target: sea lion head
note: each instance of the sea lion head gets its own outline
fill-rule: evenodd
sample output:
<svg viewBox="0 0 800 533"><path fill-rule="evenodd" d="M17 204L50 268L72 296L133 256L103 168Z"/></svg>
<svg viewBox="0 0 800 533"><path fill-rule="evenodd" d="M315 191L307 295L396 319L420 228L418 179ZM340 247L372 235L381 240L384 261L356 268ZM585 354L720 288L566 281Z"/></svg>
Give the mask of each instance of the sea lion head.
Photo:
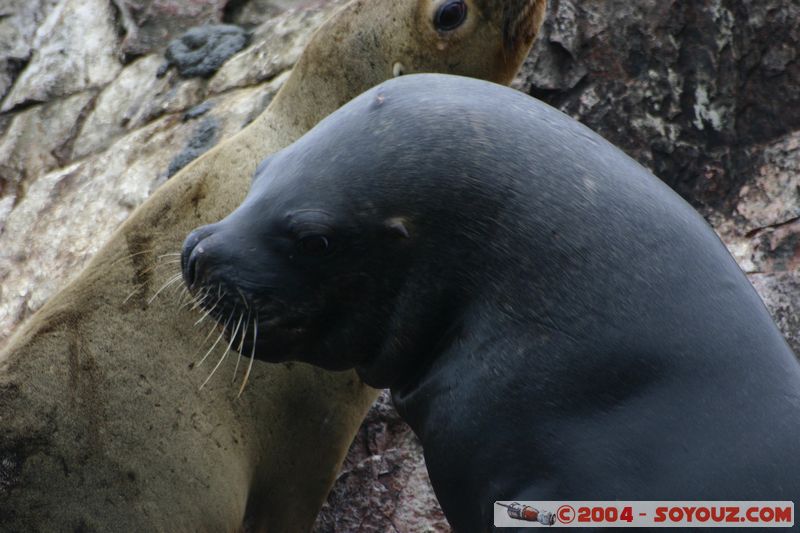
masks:
<svg viewBox="0 0 800 533"><path fill-rule="evenodd" d="M544 18L547 0L357 0L347 4L322 25L312 39L298 65L301 72L307 68L331 78L336 78L336 70L347 78L346 86L353 89L342 103L386 79L412 73L444 72L507 84L512 80L528 53Z"/></svg>
<svg viewBox="0 0 800 533"><path fill-rule="evenodd" d="M479 250L480 232L492 226L493 214L502 209L503 194L490 194L480 176L501 165L492 159L491 132L482 131L481 118L471 114L473 93L456 95L441 107L441 95L426 97L427 83L439 83L453 76L417 75L390 81L361 95L334 113L295 143L267 158L258 168L245 201L225 219L193 231L185 240L182 255L184 281L225 328L234 346L242 345L241 353L272 362L299 360L331 370L356 368L369 385L387 387L395 377L408 372L431 351L471 293L472 275L486 260L469 251ZM243 339L236 337L235 323L257 323ZM485 84L490 88L480 98L489 98L500 86Z"/></svg>
<svg viewBox="0 0 800 533"><path fill-rule="evenodd" d="M417 32L416 39L425 46L419 50L396 50L393 75L430 72L441 72L484 79L504 84L510 83L529 51L539 30L545 14L546 0L419 0L410 4L416 4L413 31Z"/></svg>

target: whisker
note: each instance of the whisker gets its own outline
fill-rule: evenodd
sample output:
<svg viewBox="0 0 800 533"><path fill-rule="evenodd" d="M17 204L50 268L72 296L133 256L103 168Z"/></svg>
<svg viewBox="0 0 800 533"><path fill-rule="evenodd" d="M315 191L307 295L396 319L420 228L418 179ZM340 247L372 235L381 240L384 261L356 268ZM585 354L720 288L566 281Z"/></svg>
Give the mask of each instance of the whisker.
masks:
<svg viewBox="0 0 800 533"><path fill-rule="evenodd" d="M258 315L256 315L253 324L253 342L251 352L250 359L247 370L243 379L243 381L237 396L237 398L241 397L246 385L253 366L254 357L256 345L257 333Z"/></svg>
<svg viewBox="0 0 800 533"><path fill-rule="evenodd" d="M181 279L181 273L175 275L166 282L152 297L148 299L148 305L152 303L155 298L167 287L173 284Z"/></svg>
<svg viewBox="0 0 800 533"><path fill-rule="evenodd" d="M248 309L247 319L244 324L244 327L241 335L240 342L238 348L238 352L237 361L234 370L232 382L235 382L236 376L241 359L242 355L241 353L242 351L244 340L246 336L251 313Z"/></svg>
<svg viewBox="0 0 800 533"><path fill-rule="evenodd" d="M128 303L127 302L127 301L143 288L146 284L147 283L139 283L141 284L136 284L133 290L126 296L122 302L122 304Z"/></svg>
<svg viewBox="0 0 800 533"><path fill-rule="evenodd" d="M159 267L166 266L174 262L170 262L168 263L163 263L161 264L157 263L137 273L140 275L140 276L149 273ZM122 303L126 303L133 295L146 285L146 283L141 283L136 286L125 298ZM181 261L176 261L173 263L178 263ZM135 255L141 255L139 254L132 254Z"/></svg>
<svg viewBox="0 0 800 533"><path fill-rule="evenodd" d="M151 272L158 268L162 268L175 264L180 263L180 261L172 261L168 262L158 262L147 268L137 273L140 275L140 276Z"/></svg>
<svg viewBox="0 0 800 533"><path fill-rule="evenodd" d="M227 348L220 358L218 362L205 381L201 384L200 389L204 387L213 376L224 360L226 359L227 355L230 351L236 336L237 335L242 322L243 315L240 315L236 328L231 336L229 344Z"/></svg>
<svg viewBox="0 0 800 533"><path fill-rule="evenodd" d="M212 346L199 362L196 366L198 367L201 366L206 359L214 349L224 334L224 332L233 317L233 310L230 316L223 329L217 339Z"/></svg>
<svg viewBox="0 0 800 533"><path fill-rule="evenodd" d="M210 338L213 333L217 328L220 324L219 323L215 321L211 329L204 339L203 342L204 343Z"/></svg>
<svg viewBox="0 0 800 533"><path fill-rule="evenodd" d="M190 311L194 311L202 301L205 297L200 294L196 295L190 294L189 300L185 303L181 305L180 309L187 308L191 306Z"/></svg>
<svg viewBox="0 0 800 533"><path fill-rule="evenodd" d="M134 257L154 252L156 248L149 249L130 254L119 257L112 262L110 266L114 266L119 262L127 259L131 259Z"/></svg>
<svg viewBox="0 0 800 533"><path fill-rule="evenodd" d="M179 294L177 300L178 298L178 302L177 304L179 308L183 307L185 304L185 300L187 296L187 294L190 299L193 297L186 286L184 284L182 290Z"/></svg>
<svg viewBox="0 0 800 533"><path fill-rule="evenodd" d="M191 298L183 307L187 307L190 311L194 311L201 307L203 303L208 296L202 292L200 294L194 295Z"/></svg>
<svg viewBox="0 0 800 533"><path fill-rule="evenodd" d="M206 312L197 322L195 322L194 326L198 326L201 322L211 314L221 299L221 297L214 302L214 303ZM210 297L210 290L208 294Z"/></svg>
<svg viewBox="0 0 800 533"><path fill-rule="evenodd" d="M245 307L245 309L249 309L249 308L246 297L239 287L236 287L237 291L241 297L242 299L242 301Z"/></svg>
<svg viewBox="0 0 800 533"><path fill-rule="evenodd" d="M153 268L157 268L172 265L180 264L181 260L177 259L176 260L162 261L157 262L154 266Z"/></svg>
<svg viewBox="0 0 800 533"><path fill-rule="evenodd" d="M124 304L140 290L147 285L147 282L141 283L135 285L133 290L123 299L122 303ZM161 266L166 266L166 264L156 264L152 266L137 273L141 276L148 273ZM179 270L176 274L180 273ZM175 276L171 276L170 279L173 277ZM138 255L137 253L133 255Z"/></svg>
<svg viewBox="0 0 800 533"><path fill-rule="evenodd" d="M205 303L206 303L210 296L208 288L204 288L201 292L198 298L196 298L196 305L191 309L194 310L201 307Z"/></svg>
<svg viewBox="0 0 800 533"><path fill-rule="evenodd" d="M177 303L176 305L180 306L183 299L189 289L182 283L174 286L170 288L170 298Z"/></svg>

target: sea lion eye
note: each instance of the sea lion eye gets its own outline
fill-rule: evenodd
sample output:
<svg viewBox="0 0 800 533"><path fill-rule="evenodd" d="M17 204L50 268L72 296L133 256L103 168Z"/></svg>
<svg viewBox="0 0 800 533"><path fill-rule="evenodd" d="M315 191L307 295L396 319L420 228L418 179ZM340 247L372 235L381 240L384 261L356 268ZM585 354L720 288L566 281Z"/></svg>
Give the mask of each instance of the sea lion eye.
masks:
<svg viewBox="0 0 800 533"><path fill-rule="evenodd" d="M434 20L434 24L437 30L442 31L450 31L455 29L461 25L466 18L467 12L467 4L462 0L452 0L446 2L440 6L435 15Z"/></svg>
<svg viewBox="0 0 800 533"><path fill-rule="evenodd" d="M297 243L298 248L303 254L311 256L320 256L326 254L330 248L330 242L326 236L322 235L310 235L301 238Z"/></svg>

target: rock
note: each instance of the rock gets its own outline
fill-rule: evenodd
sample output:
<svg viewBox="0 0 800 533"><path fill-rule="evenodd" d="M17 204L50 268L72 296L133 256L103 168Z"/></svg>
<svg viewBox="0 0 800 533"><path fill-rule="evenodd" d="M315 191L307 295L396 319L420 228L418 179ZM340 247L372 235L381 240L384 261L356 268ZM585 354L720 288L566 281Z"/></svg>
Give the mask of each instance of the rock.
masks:
<svg viewBox="0 0 800 533"><path fill-rule="evenodd" d="M245 1L232 1L226 6L225 13L225 21L245 27L252 27L256 26L265 20L276 16L286 9L295 8L306 8L313 4L317 0L247 0Z"/></svg>
<svg viewBox="0 0 800 533"><path fill-rule="evenodd" d="M593 128L650 169L696 207L710 220L743 269L751 274L770 310L784 312L776 318L787 338L797 339L796 322L786 319L796 302L790 296L794 281L790 275L800 264L800 92L800 30L793 21L800 19L800 4L793 0L680 2L655 0L591 2L553 0L544 30L514 86L550 103Z"/></svg>
<svg viewBox="0 0 800 533"><path fill-rule="evenodd" d="M753 274L748 277L764 300L769 310L779 327L784 333L790 345L796 354L800 354L800 315L798 311L800 307L800 272L795 270L772 273L766 273Z"/></svg>
<svg viewBox="0 0 800 533"><path fill-rule="evenodd" d="M174 146L182 144L188 131L170 128L177 119L173 117L166 117L120 139L98 157L78 162L40 177L29 185L25 195L8 217L0 241L0 284L14 289L5 295L0 305L0 330L8 331L12 325L39 308L54 291L68 281L99 248L136 205L142 202L156 186L164 181L164 173L154 173L151 169L160 167L165 170ZM20 238L21 235L46 235L46 238Z"/></svg>
<svg viewBox="0 0 800 533"><path fill-rule="evenodd" d="M191 120L199 117L204 115L213 108L214 104L210 101L206 101L192 108L185 112L183 116L183 120Z"/></svg>
<svg viewBox="0 0 800 533"><path fill-rule="evenodd" d="M160 51L167 43L192 27L221 22L229 0L161 0L157 1L147 0L112 0L119 15L118 19L126 35L121 44L121 53L126 62L137 57Z"/></svg>
<svg viewBox="0 0 800 533"><path fill-rule="evenodd" d="M47 14L54 7L58 0L6 0L0 10L0 101L4 97L19 73L31 57L32 52L31 45L37 29Z"/></svg>
<svg viewBox="0 0 800 533"><path fill-rule="evenodd" d="M68 162L72 144L77 134L77 129L81 119L91 107L96 95L91 90L30 108L15 114L7 131L0 141L0 182L3 194L16 199L25 192L21 188L41 175L61 166ZM0 221L0 236L3 232L5 216Z"/></svg>
<svg viewBox="0 0 800 533"><path fill-rule="evenodd" d="M800 267L800 221L796 217L792 221L765 229L750 236L751 261L754 266L753 272L770 273L793 271Z"/></svg>
<svg viewBox="0 0 800 533"><path fill-rule="evenodd" d="M167 178L172 176L192 161L207 151L217 143L218 137L219 122L214 117L209 117L202 121L194 131L190 137L185 147L178 155L173 158L168 167Z"/></svg>
<svg viewBox="0 0 800 533"><path fill-rule="evenodd" d="M740 230L748 233L759 229L786 223L800 216L800 129L779 138L767 145L754 145L748 149L748 160L752 161L752 178L740 189L735 210L744 220Z"/></svg>
<svg viewBox="0 0 800 533"><path fill-rule="evenodd" d="M5 112L21 105L33 102L45 102L84 91L101 87L113 80L123 67L116 58L117 50L117 38L110 6L106 0L64 0L51 10L46 20L37 30L31 47L34 51L30 61L22 72L4 101L0 111Z"/></svg>
<svg viewBox="0 0 800 533"><path fill-rule="evenodd" d="M800 129L766 144L756 144L743 148L743 163L748 166L750 177L740 189L731 212L709 212L709 218L745 272L767 274L791 271L800 266ZM784 330L788 337L796 332ZM764 297L768 304L770 296L765 293Z"/></svg>
<svg viewBox="0 0 800 533"><path fill-rule="evenodd" d="M253 32L253 45L226 62L210 81L209 90L213 93L219 93L232 88L250 85L271 79L279 73L291 67L300 56L308 38L303 28L316 27L330 14L326 11L308 10L309 11L290 12L277 16L261 25Z"/></svg>
<svg viewBox="0 0 800 533"><path fill-rule="evenodd" d="M732 3L716 0L701 2L660 1L656 0L589 2L553 0L544 31L515 86L550 103L592 127L652 170L693 204L701 208L730 209L751 171L740 147L770 142L800 127L800 62L794 53L800 46L800 28L792 21L800 18L800 4L790 0L751 0Z"/></svg>
<svg viewBox="0 0 800 533"><path fill-rule="evenodd" d="M167 49L166 57L169 64L175 66L183 77L209 77L215 73L227 59L247 45L248 37L242 28L231 25L206 25L190 29L180 37L172 41Z"/></svg>
<svg viewBox="0 0 800 533"><path fill-rule="evenodd" d="M215 115L225 117L225 121L221 127L221 138L225 138L236 133L248 124L267 108L272 99L288 77L290 72L285 71L268 82L253 86L227 91L223 96L214 96L209 102L214 106L212 111Z"/></svg>
<svg viewBox="0 0 800 533"><path fill-rule="evenodd" d="M315 524L314 533L330 533L345 531L416 533L421 532L449 532L450 528L439 507L428 478L420 444L411 430L402 420L393 408L388 391L384 391L368 414L353 443L334 487Z"/></svg>
<svg viewBox="0 0 800 533"><path fill-rule="evenodd" d="M153 54L141 58L127 66L114 81L105 87L98 97L94 107L82 125L79 136L74 144L73 159L80 158L104 149L126 132L143 126L164 114L183 110L201 101L204 93L202 83L196 80L189 83L180 83L178 76L171 75L158 78L155 74L164 61L160 56Z"/></svg>

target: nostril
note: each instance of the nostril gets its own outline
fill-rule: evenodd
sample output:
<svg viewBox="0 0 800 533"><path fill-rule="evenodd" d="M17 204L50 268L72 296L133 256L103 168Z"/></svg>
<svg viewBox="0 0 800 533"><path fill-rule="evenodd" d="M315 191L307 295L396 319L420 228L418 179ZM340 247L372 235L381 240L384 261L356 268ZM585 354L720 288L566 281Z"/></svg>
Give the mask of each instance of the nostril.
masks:
<svg viewBox="0 0 800 533"><path fill-rule="evenodd" d="M196 278L197 254L193 251L190 255L183 270L183 276L185 284L190 288L193 288Z"/></svg>
<svg viewBox="0 0 800 533"><path fill-rule="evenodd" d="M181 267L184 281L188 287L192 288L198 280L198 261L200 256L203 252L203 248L200 243L213 232L208 225L190 233L184 242L181 255Z"/></svg>

